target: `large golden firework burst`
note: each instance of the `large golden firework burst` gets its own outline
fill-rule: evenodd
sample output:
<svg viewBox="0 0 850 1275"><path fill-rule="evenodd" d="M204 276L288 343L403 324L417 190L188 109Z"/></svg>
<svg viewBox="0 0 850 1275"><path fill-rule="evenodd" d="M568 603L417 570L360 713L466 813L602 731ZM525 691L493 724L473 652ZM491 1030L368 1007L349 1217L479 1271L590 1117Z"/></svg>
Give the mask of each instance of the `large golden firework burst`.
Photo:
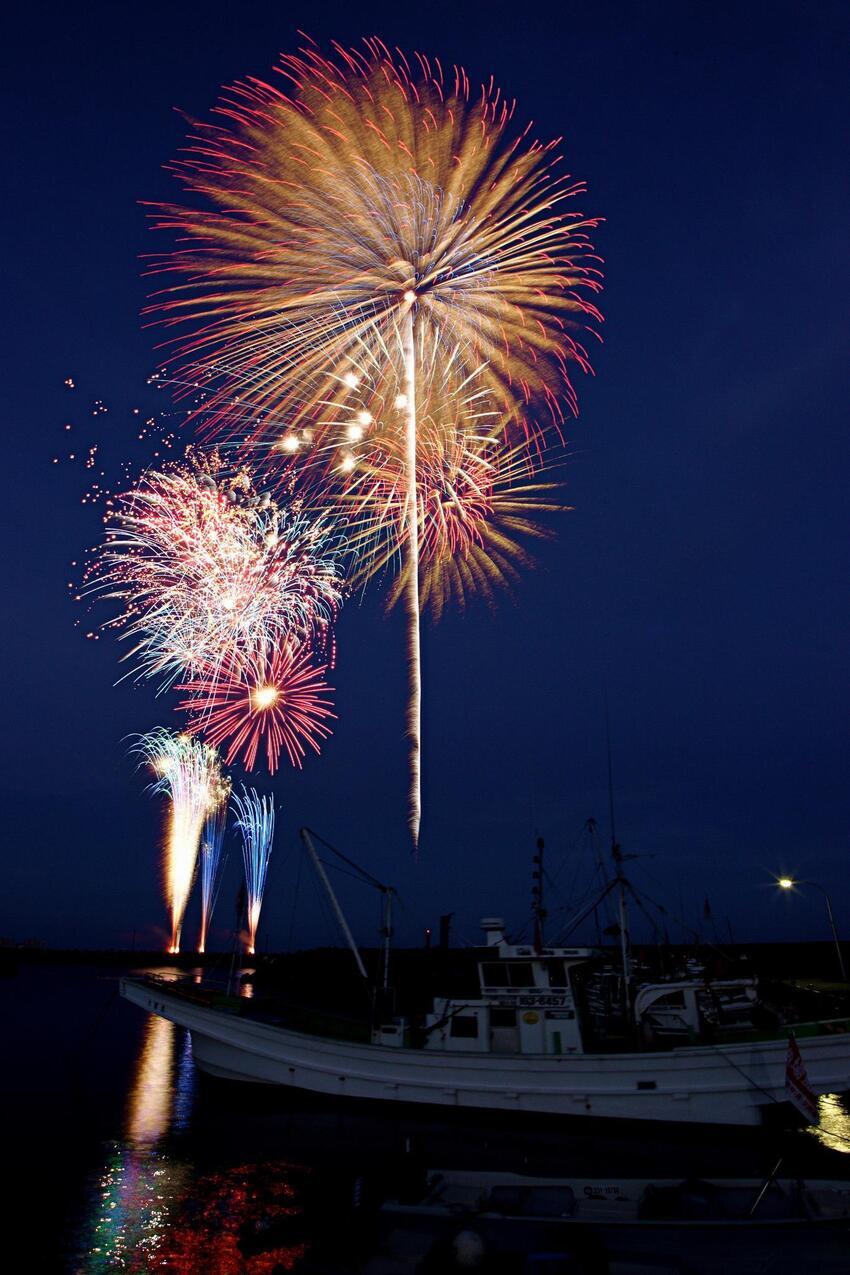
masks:
<svg viewBox="0 0 850 1275"><path fill-rule="evenodd" d="M181 275L153 298L151 313L178 331L168 343L189 384L204 389L206 420L224 432L238 399L243 441L262 444L297 430L310 432L340 383L355 387L363 350L389 351L400 384L397 436L402 458L410 676L411 828L416 841L420 814L419 746L421 693L419 659L420 561L425 514L434 494L418 490L424 476L446 468L423 462L418 408L427 400L429 371L418 352L425 346L438 362L454 357L461 382L474 373L495 417L489 432L538 450L576 402L570 367L590 368L584 339L600 316L592 300L602 281L587 233L598 223L574 208L585 187L563 171L558 141L543 143L513 124L514 107L491 82L474 92L466 73L419 54L410 59L371 38L356 50L335 45L332 58L311 47L280 59L281 88L253 79L233 85L172 167L186 187L206 199L203 210L161 204L154 209L155 224L176 232L180 247L152 262L152 269ZM450 438L445 454L451 468L464 441Z"/></svg>
<svg viewBox="0 0 850 1275"><path fill-rule="evenodd" d="M597 222L574 209L585 186L565 173L557 140L544 144L512 126L514 107L492 83L474 92L462 68L445 74L439 60L391 54L379 40L366 40L362 50L337 49L333 60L310 48L280 59L281 88L256 80L236 83L216 107L217 122L199 126L173 169L184 184L215 206L201 210L168 205L155 207L156 224L177 231L182 246L152 263L153 270L179 271L187 277L154 298L153 310L168 322L190 321L192 332L177 339L180 354L200 376L222 378L222 393L256 409L259 434L277 428L303 377L317 385L377 330L386 338L408 306L414 307L415 319L483 365L505 418L519 416L528 427L527 407L539 397L557 419L563 402L575 405L569 365L589 368L585 337L599 314L591 298L601 287L600 269L587 235Z"/></svg>

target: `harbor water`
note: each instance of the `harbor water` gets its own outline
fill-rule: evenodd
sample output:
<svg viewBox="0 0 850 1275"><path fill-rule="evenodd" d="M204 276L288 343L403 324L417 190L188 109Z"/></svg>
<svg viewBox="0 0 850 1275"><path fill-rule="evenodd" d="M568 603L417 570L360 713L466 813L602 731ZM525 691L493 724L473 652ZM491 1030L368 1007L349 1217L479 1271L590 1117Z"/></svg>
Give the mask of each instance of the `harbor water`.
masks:
<svg viewBox="0 0 850 1275"><path fill-rule="evenodd" d="M298 1094L211 1080L196 1073L187 1032L162 1019L147 1016L118 997L119 970L86 966L23 965L17 973L0 981L7 1048L0 1051L10 1186L4 1190L5 1242L28 1256L27 1270L81 1273L169 1271L232 1275L356 1269L357 1244L347 1235L353 1191L376 1175L391 1176L410 1154L428 1166L602 1177L766 1176L780 1154L784 1159L781 1177L850 1178L850 1114L843 1098L822 1099L820 1127L778 1134L610 1127L594 1122L502 1122L491 1117L451 1119L420 1110L329 1105ZM798 1269L850 1270L850 1244L842 1267L841 1248L832 1237ZM752 1271L786 1271L782 1255L766 1253ZM274 1216L276 1224L260 1242L265 1218ZM726 1271L740 1270L731 1254Z"/></svg>

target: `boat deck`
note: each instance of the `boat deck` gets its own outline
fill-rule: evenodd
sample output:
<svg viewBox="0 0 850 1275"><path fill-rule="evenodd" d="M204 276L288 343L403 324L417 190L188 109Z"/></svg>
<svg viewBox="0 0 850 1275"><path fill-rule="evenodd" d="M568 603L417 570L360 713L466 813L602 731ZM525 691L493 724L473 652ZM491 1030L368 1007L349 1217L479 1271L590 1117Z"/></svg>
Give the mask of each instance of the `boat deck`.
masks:
<svg viewBox="0 0 850 1275"><path fill-rule="evenodd" d="M819 1182L811 1186L796 1180L771 1180L765 1184L751 1179L702 1180L535 1178L517 1174L451 1170L430 1173L426 1193L418 1204L385 1203L384 1210L422 1217L474 1215L479 1218L520 1218L536 1221L567 1221L608 1227L626 1225L694 1226L843 1224L850 1227L850 1183L838 1181Z"/></svg>

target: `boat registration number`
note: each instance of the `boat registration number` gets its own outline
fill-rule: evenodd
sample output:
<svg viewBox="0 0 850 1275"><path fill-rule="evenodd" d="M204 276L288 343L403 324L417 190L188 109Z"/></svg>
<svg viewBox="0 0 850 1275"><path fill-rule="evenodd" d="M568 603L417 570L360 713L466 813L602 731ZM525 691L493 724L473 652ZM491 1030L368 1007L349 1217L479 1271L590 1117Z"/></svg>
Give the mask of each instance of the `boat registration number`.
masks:
<svg viewBox="0 0 850 1275"><path fill-rule="evenodd" d="M499 996L497 1003L499 1007L540 1008L562 1008L572 1005L572 1001L562 994L527 994L512 996Z"/></svg>

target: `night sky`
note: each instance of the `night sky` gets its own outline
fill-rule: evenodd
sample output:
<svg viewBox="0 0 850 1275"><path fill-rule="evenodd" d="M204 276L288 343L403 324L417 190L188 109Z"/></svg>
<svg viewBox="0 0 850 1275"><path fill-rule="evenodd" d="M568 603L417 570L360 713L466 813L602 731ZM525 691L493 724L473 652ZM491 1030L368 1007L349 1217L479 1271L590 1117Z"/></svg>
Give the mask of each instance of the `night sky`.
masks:
<svg viewBox="0 0 850 1275"><path fill-rule="evenodd" d="M146 386L157 337L138 320L145 293L138 256L156 246L138 201L173 197L177 188L161 167L179 148L186 114L204 117L224 83L248 74L267 76L279 50L296 48L300 25L324 45L370 34L465 65L474 81L493 75L544 137L563 135L569 170L590 182L583 209L606 218L595 239L606 261L605 342L595 354L595 378L580 378L581 417L569 426L568 500L574 507L514 594L424 628L424 774L421 855L412 860L405 825L404 671L402 615L385 617L378 589L345 610L338 628L337 729L320 757L273 780L280 809L260 946L337 941L306 867L298 880L298 826L307 823L402 893L399 938L409 943L454 910L459 938L475 940L479 916L503 913L517 929L527 917L534 836L545 836L556 910L583 896L594 866L580 828L594 814L608 837L605 702L609 700L618 834L638 885L696 928L707 893L717 929L743 939L829 937L818 892L780 898L771 874L791 872L828 886L841 930L850 935L848 771L848 295L850 289L847 65L850 10L846 4L724 1L391 4L91 3L16 6L3 55L5 326L5 605L2 936L81 946L160 943L166 930L156 860L162 813L126 754L126 735L178 719L168 698L121 683L114 640L86 641L92 620L67 597L73 561L99 537L99 511L80 502L88 481L79 456L95 441L110 465L152 458L134 436L133 406L169 407ZM339 882L360 940L375 941L378 898L343 878ZM231 923L239 854L234 841L218 919L221 944Z"/></svg>

